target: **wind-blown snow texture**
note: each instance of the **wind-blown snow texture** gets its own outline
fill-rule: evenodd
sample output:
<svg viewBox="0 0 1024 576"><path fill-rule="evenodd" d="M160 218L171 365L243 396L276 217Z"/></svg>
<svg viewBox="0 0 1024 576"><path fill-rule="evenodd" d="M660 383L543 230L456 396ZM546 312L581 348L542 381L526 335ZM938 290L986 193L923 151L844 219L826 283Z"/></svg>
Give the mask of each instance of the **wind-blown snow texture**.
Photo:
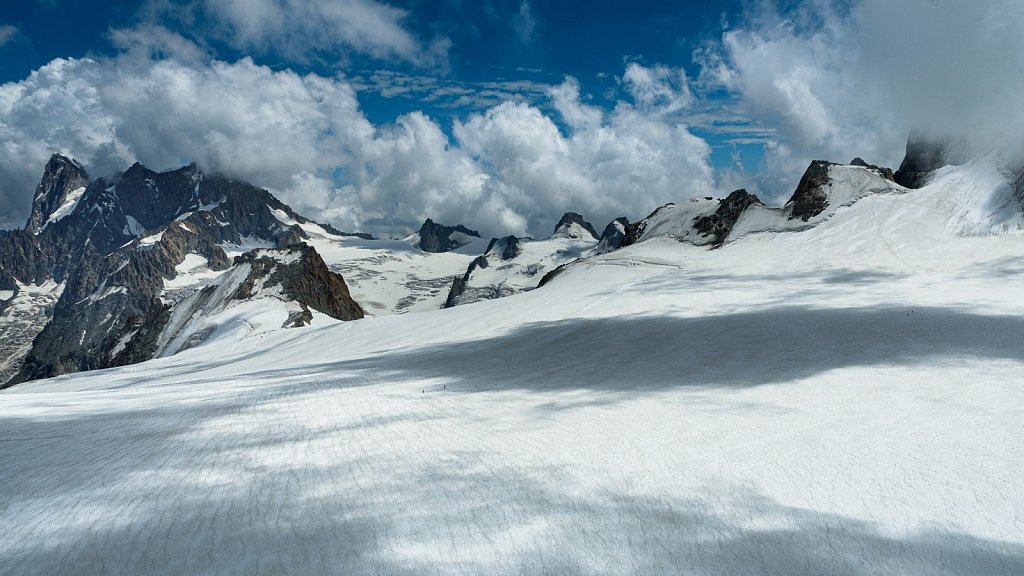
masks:
<svg viewBox="0 0 1024 576"><path fill-rule="evenodd" d="M811 230L749 234L714 250L659 237L571 265L542 289L457 308L224 339L146 364L27 383L0 394L0 574L759 574L933 574L1024 574L1024 434L1023 234L999 201L1006 181L979 163L942 171L920 191L896 188L841 205ZM959 190L967 178L985 203L967 207Z"/></svg>

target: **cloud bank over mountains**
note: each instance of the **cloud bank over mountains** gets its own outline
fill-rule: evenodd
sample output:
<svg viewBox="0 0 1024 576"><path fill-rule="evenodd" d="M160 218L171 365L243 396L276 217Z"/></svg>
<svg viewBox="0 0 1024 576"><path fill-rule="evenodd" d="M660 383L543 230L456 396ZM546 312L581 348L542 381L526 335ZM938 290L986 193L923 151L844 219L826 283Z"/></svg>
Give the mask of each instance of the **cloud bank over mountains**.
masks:
<svg viewBox="0 0 1024 576"><path fill-rule="evenodd" d="M776 3L761 1L719 39L697 55L703 87L726 90L744 115L776 130L776 139L766 148L765 179L789 178L814 158L847 161L856 156L891 165L899 163L908 133L913 130L966 138L980 148L1024 130L1024 109L1019 100L1024 91L1024 36L1015 31L1024 30L1024 4L1011 0L980 0L968 3L951 0L860 0L854 3L819 0L805 0L790 10L781 10Z"/></svg>
<svg viewBox="0 0 1024 576"><path fill-rule="evenodd" d="M919 127L988 141L1024 123L1018 100L1024 86L1024 39L1013 31L1024 29L1024 5L1006 0L983 0L967 6L939 0L863 0L855 4L807 0L785 12L769 1L757 4L684 63L623 62L613 106L595 106L576 77L533 89L532 98L510 99L466 114L448 129L423 112L410 112L385 125L371 123L358 100L360 83L343 75L332 77L258 65L252 58L220 61L212 44L223 41L255 55L269 50L299 62L353 51L443 74L451 41L443 37L422 38L409 31L406 12L372 0L327 1L261 0L253 3L201 0L175 13L178 19L197 18L197 36L187 38L161 25L170 5L151 3L148 18L136 28L110 32L118 51L115 56L53 60L22 81L0 85L0 212L8 217L4 228L21 225L43 163L54 150L75 156L99 176L138 161L160 170L195 161L207 169L268 187L296 209L346 229L384 233L413 229L427 216L447 223L466 222L488 234L545 235L561 211L578 210L599 225L617 216L639 217L665 202L724 192L725 187L744 185L771 200L783 199L811 158L847 161L854 156L892 165L899 162L908 131ZM724 114L746 118L765 143L765 165L718 172L711 164L712 147L697 128Z"/></svg>

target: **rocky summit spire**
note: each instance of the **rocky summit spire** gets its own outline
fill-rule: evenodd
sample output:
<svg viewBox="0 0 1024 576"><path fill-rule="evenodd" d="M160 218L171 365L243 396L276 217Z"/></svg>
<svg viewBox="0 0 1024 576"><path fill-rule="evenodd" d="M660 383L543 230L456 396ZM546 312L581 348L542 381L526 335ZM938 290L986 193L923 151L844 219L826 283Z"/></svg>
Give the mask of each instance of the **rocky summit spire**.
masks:
<svg viewBox="0 0 1024 576"><path fill-rule="evenodd" d="M936 170L946 165L963 163L967 158L966 150L967 146L964 141L947 138L935 138L916 132L909 136L906 147L906 154L899 168L894 175L894 182L908 188L919 188L925 185Z"/></svg>
<svg viewBox="0 0 1024 576"><path fill-rule="evenodd" d="M573 212L566 212L561 218L555 228L553 237L583 238L590 237L595 240L599 240L599 235L591 224L585 220L580 214Z"/></svg>
<svg viewBox="0 0 1024 576"><path fill-rule="evenodd" d="M61 154L54 154L47 163L41 180L34 195L31 214L26 224L26 231L37 233L46 226L51 219L59 219L65 212L70 213L78 197L88 184L89 177L84 167L76 161Z"/></svg>
<svg viewBox="0 0 1024 576"><path fill-rule="evenodd" d="M479 232L467 228L461 224L453 227L435 223L432 219L427 218L419 232L418 247L425 252L438 253L451 251L468 243L471 237L480 238Z"/></svg>

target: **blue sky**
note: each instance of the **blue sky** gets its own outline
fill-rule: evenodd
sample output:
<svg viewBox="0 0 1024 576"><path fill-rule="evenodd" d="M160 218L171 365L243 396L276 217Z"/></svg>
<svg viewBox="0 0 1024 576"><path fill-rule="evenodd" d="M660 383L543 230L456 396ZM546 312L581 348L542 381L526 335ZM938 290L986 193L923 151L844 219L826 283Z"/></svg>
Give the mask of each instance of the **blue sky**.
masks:
<svg viewBox="0 0 1024 576"><path fill-rule="evenodd" d="M373 80L382 71L437 78L442 84L455 85L501 82L533 82L542 85L558 84L566 74L578 79L593 103L611 108L619 94L617 80L626 61L689 67L700 43L718 37L731 18L741 13L741 0L726 0L717 2L639 0L586 2L509 0L493 2L465 0L403 0L389 3L408 12L403 20L412 34L424 39L442 37L451 41L446 60L441 66L427 66L350 51L313 51L308 58L297 58L268 47L239 48L214 38L205 38L218 58L236 60L247 55L264 66L330 75L341 73L368 82L358 99L370 120L384 124L411 110L422 110L441 120L448 131L451 117L464 117L479 106L423 99L420 91L401 96L384 96ZM110 41L110 30L133 27L148 16L146 4L127 0L29 0L6 8L0 21L19 30L5 47L0 65L0 82L19 81L54 58L115 55L117 51ZM713 163L721 168L734 164L733 151L740 152L749 166L760 162L760 146L729 144L731 134L695 129L714 144ZM191 37L189 25L172 17L161 20L172 31Z"/></svg>
<svg viewBox="0 0 1024 576"><path fill-rule="evenodd" d="M0 227L20 226L44 160L55 150L78 157L98 176L114 172L137 160L159 170L189 162L267 187L300 210L339 226L387 233L413 228L425 217L471 225L493 234L543 234L563 210L580 210L599 227L616 216L638 219L660 204L747 187L768 202L784 202L811 159L848 161L856 155L880 164L898 165L907 133L916 128L986 136L1017 123L1023 42L1024 8L1013 0L982 0L969 6L950 0L775 0L583 2L548 0L471 1L467 0L26 0L0 10Z"/></svg>

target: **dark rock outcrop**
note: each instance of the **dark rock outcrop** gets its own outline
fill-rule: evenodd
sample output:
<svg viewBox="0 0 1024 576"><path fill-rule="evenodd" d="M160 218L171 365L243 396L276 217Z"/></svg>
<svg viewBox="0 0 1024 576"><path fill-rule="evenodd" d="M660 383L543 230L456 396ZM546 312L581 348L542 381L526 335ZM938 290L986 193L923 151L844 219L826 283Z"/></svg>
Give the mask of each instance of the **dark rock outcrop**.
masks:
<svg viewBox="0 0 1024 576"><path fill-rule="evenodd" d="M486 256L482 255L476 258L471 262L463 276L454 278L443 308L445 309L457 306L459 297L465 293L468 283L473 272L478 268L483 269L487 268L489 264Z"/></svg>
<svg viewBox="0 0 1024 576"><path fill-rule="evenodd" d="M72 192L78 189L84 188L88 185L89 177L84 167L76 161L60 154L53 154L45 166L43 176L36 190L33 200L31 213L25 228L29 233L36 233L46 225L49 218L68 201Z"/></svg>
<svg viewBox="0 0 1024 576"><path fill-rule="evenodd" d="M620 247L624 247L632 245L638 242L647 226L648 222L656 216L662 211L676 205L673 203L668 203L657 208L645 218L637 222L631 223L626 223L624 231L624 237Z"/></svg>
<svg viewBox="0 0 1024 576"><path fill-rule="evenodd" d="M794 193L787 202L786 206L791 206L790 219L800 219L806 222L811 218L823 212L828 205L828 195L824 187L831 183L829 168L835 164L827 161L815 160L810 165L803 175Z"/></svg>
<svg viewBox="0 0 1024 576"><path fill-rule="evenodd" d="M1014 191L1014 194L1023 212L1024 210L1024 159L1021 159L1016 165L1011 167L1010 170L1013 180L1012 186Z"/></svg>
<svg viewBox="0 0 1024 576"><path fill-rule="evenodd" d="M317 224L329 233L336 236L349 237L354 237L366 240L375 240L374 236L368 233L358 232L344 232L339 230L330 224L317 222Z"/></svg>
<svg viewBox="0 0 1024 576"><path fill-rule="evenodd" d="M453 234L458 233L473 237L480 238L478 231L471 230L460 224L453 227L445 226L434 222L428 218L421 227L419 231L419 238L418 247L425 252L436 253L447 252L463 246L466 242L461 242L456 238L452 238Z"/></svg>
<svg viewBox="0 0 1024 576"><path fill-rule="evenodd" d="M501 260L511 260L517 257L521 253L522 249L519 238L515 236L511 235L503 238L492 238L483 254L496 257Z"/></svg>
<svg viewBox="0 0 1024 576"><path fill-rule="evenodd" d="M750 205L761 203L757 196L748 192L744 188L731 192L726 198L719 200L719 205L715 212L707 216L699 217L694 220L694 229L704 236L710 235L714 237L712 246L720 246L728 236L739 217Z"/></svg>
<svg viewBox="0 0 1024 576"><path fill-rule="evenodd" d="M887 167L882 167L870 164L859 157L855 157L850 163L850 165L867 168L877 173L884 178L891 181L894 181L894 175L892 169Z"/></svg>
<svg viewBox="0 0 1024 576"><path fill-rule="evenodd" d="M966 143L948 138L933 138L921 133L913 133L909 136L906 146L906 154L899 168L895 173L893 178L896 183L908 188L919 188L925 185L936 169L951 164L960 164L966 160Z"/></svg>
<svg viewBox="0 0 1024 576"><path fill-rule="evenodd" d="M364 310L353 300L342 276L329 270L321 257L312 246L299 244L276 250L255 250L234 258L235 265L250 263L251 270L234 295L235 300L244 300L252 297L257 280L266 279L260 284L264 289L279 286L283 295L288 299L298 302L305 311L310 308L339 320L356 320L364 317Z"/></svg>
<svg viewBox="0 0 1024 576"><path fill-rule="evenodd" d="M610 222L605 228L599 239L599 243L596 250L599 253L609 252L620 248L625 245L626 237L626 232L630 224L627 218L621 217Z"/></svg>
<svg viewBox="0 0 1024 576"><path fill-rule="evenodd" d="M568 212L564 214L556 225L553 233L553 237L560 237L580 238L579 233L574 229L578 228L588 233L594 240L598 240L599 236L593 226L583 218L580 214L573 212Z"/></svg>
<svg viewBox="0 0 1024 576"><path fill-rule="evenodd" d="M57 155L46 166L26 229L0 233L0 277L27 284L51 280L65 287L35 340L13 382L148 360L174 301L165 299L164 282L177 276L176 268L192 253L203 257L211 270L224 270L231 265L221 245L260 244L281 247L295 245L307 237L300 225L309 222L261 188L215 175L204 174L194 164L160 174L137 164L113 178L85 183L86 172L77 162ZM362 310L352 301L340 276L329 273L318 255L302 254L305 281L281 279L304 305L344 320L362 316ZM317 294L311 285L322 282L327 293L339 295L332 300ZM76 203L67 201L67 195L85 186ZM55 210L60 210L59 219L51 218Z"/></svg>
<svg viewBox="0 0 1024 576"><path fill-rule="evenodd" d="M541 279L537 286L538 289L543 287L565 271L568 267L575 262L570 262L568 263L562 264L546 273Z"/></svg>

